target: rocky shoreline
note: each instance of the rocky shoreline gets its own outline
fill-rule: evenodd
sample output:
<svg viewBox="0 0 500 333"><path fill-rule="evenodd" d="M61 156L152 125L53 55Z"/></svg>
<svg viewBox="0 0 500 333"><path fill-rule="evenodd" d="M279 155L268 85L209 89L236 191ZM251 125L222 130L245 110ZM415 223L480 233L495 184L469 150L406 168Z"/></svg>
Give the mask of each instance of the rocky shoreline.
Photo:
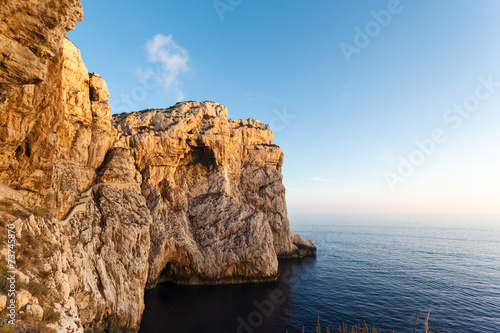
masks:
<svg viewBox="0 0 500 333"><path fill-rule="evenodd" d="M106 83L98 74L88 72L77 48L63 36L83 17L80 2L75 0L60 0L54 7L41 0L11 1L1 9L0 44L0 210L2 236L7 235L7 224L14 227L19 250L16 257L19 283L15 312L19 322L27 330L45 327L60 332L138 331L144 306L144 290L166 281L184 284L227 284L272 281L278 277L278 259L313 255L317 252L314 244L290 231L281 172L285 154L273 143L274 137L269 127L254 119L242 120L229 119L226 106L213 102L183 102L166 109L155 109L125 114L112 115ZM7 295L0 295L0 308L6 308ZM2 270L0 285L6 286L6 271ZM8 248L4 242L1 246L4 259L8 254ZM53 320L47 320L47 313L54 313Z"/></svg>

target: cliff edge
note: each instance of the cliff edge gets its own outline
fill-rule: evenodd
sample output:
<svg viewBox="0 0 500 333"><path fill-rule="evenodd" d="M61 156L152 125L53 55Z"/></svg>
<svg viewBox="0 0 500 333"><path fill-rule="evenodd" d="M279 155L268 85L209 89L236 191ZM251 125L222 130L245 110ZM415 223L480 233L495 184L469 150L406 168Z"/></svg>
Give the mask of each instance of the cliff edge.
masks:
<svg viewBox="0 0 500 333"><path fill-rule="evenodd" d="M97 73L89 74L77 48L63 36L83 15L78 1L65 0L50 5L43 1L22 2L10 1L1 10L0 45L18 45L9 49L3 46L0 61L0 197L1 238L6 239L8 227L15 230L17 246L16 261L18 287L15 311L19 322L27 333L47 326L59 332L137 331L144 308L144 289L165 281L186 284L223 284L270 281L278 278L278 259L316 254L312 242L294 234L289 227L281 169L285 158L281 149L273 143L273 134L267 126L254 119L230 120L225 106L212 102L184 102L167 109L156 109L112 116L106 84ZM5 267L8 249L5 240L1 246L0 310L5 309L8 271ZM54 322L48 321L44 313L58 313ZM39 34L24 34L29 27L38 29ZM27 29L20 23L23 19L30 24Z"/></svg>

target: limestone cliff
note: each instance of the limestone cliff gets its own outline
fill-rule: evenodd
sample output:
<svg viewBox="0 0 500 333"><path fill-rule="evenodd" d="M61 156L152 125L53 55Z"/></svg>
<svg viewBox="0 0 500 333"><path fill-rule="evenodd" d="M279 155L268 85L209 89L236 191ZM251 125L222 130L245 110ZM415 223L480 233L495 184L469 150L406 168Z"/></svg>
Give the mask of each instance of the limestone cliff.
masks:
<svg viewBox="0 0 500 333"><path fill-rule="evenodd" d="M190 284L219 284L264 281L277 279L278 258L314 254L316 250L312 242L292 233L288 220L281 172L284 156L280 148L273 144L273 135L268 126L254 120L228 120L227 107L213 102L184 102L172 107L112 116L105 81L97 74L89 74L76 47L70 42L61 38L82 16L79 1L60 1L56 3L32 0L25 3L9 1L1 10L0 45L6 38L19 44L8 51L2 45L0 64L0 196L1 237L5 240L7 223L14 223L16 231L19 290L16 310L25 331L36 331L47 325L59 332L136 331L144 308L143 295L145 289L163 281ZM5 259L0 259L0 309L4 308L5 274ZM42 320L44 311L58 313L60 317L52 322ZM31 36L20 22L24 18L35 33ZM41 18L46 11L57 14L57 19ZM4 258L7 250L4 242L0 246ZM28 49L34 55L17 54ZM19 27L17 36L11 27Z"/></svg>
<svg viewBox="0 0 500 333"><path fill-rule="evenodd" d="M301 256L307 247L297 240L295 245L287 217L285 195L281 172L283 154L280 148L273 144L273 135L268 126L260 124L257 120L228 120L227 107L211 102L187 102L178 104L170 109L152 110L114 116L113 120L120 134L115 145L132 156L135 168L143 177L142 192L154 221L151 230L151 243L149 284L155 284L159 279L187 283L229 283L251 281L263 281L277 278L277 257Z"/></svg>
<svg viewBox="0 0 500 333"><path fill-rule="evenodd" d="M67 31L74 29L76 22L83 20L83 11L79 0L60 0L56 1L34 0L1 0L0 14L0 108L4 103L21 85L39 83L43 81L48 70L47 65L48 60L58 54L62 47L62 43Z"/></svg>
<svg viewBox="0 0 500 333"><path fill-rule="evenodd" d="M116 131L112 125L106 84L97 74L90 75L81 59L79 50L68 40L64 40L64 48L53 58L48 61L48 70L42 83L21 86L0 111L0 182L20 191L31 208L45 211L57 217L62 217L72 205L78 194L90 186L95 177L95 170L103 162L106 152L112 144Z"/></svg>

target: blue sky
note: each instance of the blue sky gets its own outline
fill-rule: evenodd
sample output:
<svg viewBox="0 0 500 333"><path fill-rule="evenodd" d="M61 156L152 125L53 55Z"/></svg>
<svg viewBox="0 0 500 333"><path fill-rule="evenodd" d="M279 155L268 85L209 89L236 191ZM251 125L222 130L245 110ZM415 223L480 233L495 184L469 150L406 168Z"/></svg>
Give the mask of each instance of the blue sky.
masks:
<svg viewBox="0 0 500 333"><path fill-rule="evenodd" d="M493 0L471 1L457 0L345 1L253 0L113 1L84 0L83 5L86 17L68 36L80 49L89 71L99 73L107 82L114 112L133 111L156 107L169 107L179 100L212 100L228 106L230 118L256 118L272 126L276 140L285 152L284 174L290 212L382 213L500 213L500 2Z"/></svg>

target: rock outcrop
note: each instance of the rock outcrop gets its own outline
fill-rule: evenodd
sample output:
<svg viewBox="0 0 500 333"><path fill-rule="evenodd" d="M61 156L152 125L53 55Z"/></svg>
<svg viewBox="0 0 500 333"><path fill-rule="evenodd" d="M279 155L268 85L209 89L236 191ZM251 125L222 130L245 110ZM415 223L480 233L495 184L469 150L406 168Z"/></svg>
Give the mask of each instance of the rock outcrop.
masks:
<svg viewBox="0 0 500 333"><path fill-rule="evenodd" d="M83 19L83 11L79 0L60 0L56 1L34 0L6 0L1 2L0 18L0 108L11 95L22 85L39 83L43 81L48 70L47 61L57 55L61 49L63 40L67 32L75 28L75 24Z"/></svg>
<svg viewBox="0 0 500 333"><path fill-rule="evenodd" d="M116 131L111 123L111 114L106 84L97 74L89 74L81 59L79 50L67 39L63 41L64 48L56 56L48 61L48 71L42 83L21 86L0 111L0 181L22 193L26 202L34 209L43 210L57 217L62 217L72 205L78 194L90 186L95 177L95 170L103 161L107 150L111 147Z"/></svg>
<svg viewBox="0 0 500 333"><path fill-rule="evenodd" d="M268 126L254 119L244 120L228 120L227 107L211 102L185 102L168 109L152 110L114 116L113 120L120 134L115 145L127 150L134 160L134 166L143 176L142 191L154 221L151 228L152 246L150 256L149 284L153 285L159 281L173 281L183 283L228 283L271 280L277 277L278 257L298 256L313 245L294 241L294 236L289 227L281 171L284 156L280 148L273 144L273 135Z"/></svg>
<svg viewBox="0 0 500 333"><path fill-rule="evenodd" d="M32 0L24 2L8 1L1 10L0 43L18 43L8 50L2 45L0 63L0 213L2 235L7 235L6 224L14 226L19 249L17 257L23 289L18 295L24 295L18 309L30 317L30 323L22 327L28 332L46 325L59 332L122 332L138 330L144 306L144 289L165 281L187 284L222 284L269 281L278 278L278 259L314 254L316 250L312 242L294 234L289 227L281 169L285 158L281 149L273 143L273 134L267 126L254 119L229 121L227 107L213 102L184 102L167 109L157 109L112 116L106 84L98 74L89 74L76 47L60 37L82 17L79 1L46 2ZM4 299L6 276L0 276L0 302ZM60 316L51 323L40 319L53 312ZM8 253L4 243L0 248L3 257Z"/></svg>

